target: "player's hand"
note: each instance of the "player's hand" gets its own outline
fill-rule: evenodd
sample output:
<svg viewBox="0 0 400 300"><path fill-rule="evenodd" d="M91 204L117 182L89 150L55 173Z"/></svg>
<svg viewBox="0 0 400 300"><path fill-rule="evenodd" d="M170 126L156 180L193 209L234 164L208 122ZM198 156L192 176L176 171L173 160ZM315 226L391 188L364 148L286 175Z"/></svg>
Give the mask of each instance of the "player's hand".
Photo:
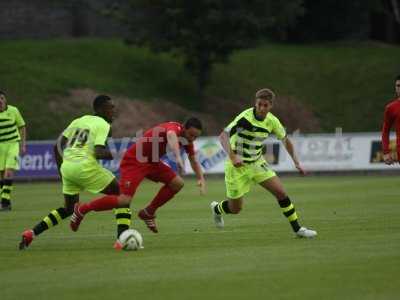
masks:
<svg viewBox="0 0 400 300"><path fill-rule="evenodd" d="M232 162L232 163L236 168L244 166L244 163L243 162L239 156L235 154L232 154L230 158Z"/></svg>
<svg viewBox="0 0 400 300"><path fill-rule="evenodd" d="M384 159L385 164L390 165L391 165L395 162L394 161L391 154L389 152L388 154L384 154L383 157L383 161Z"/></svg>
<svg viewBox="0 0 400 300"><path fill-rule="evenodd" d="M202 196L206 194L206 185L205 180L203 177L201 180L200 178L197 182L197 186L199 187L200 191L200 195L202 195Z"/></svg>
<svg viewBox="0 0 400 300"><path fill-rule="evenodd" d="M20 146L20 154L23 155L26 153L26 147L25 143L21 143Z"/></svg>
<svg viewBox="0 0 400 300"><path fill-rule="evenodd" d="M176 162L178 174L183 175L185 173L185 169L184 164L181 158L177 158Z"/></svg>
<svg viewBox="0 0 400 300"><path fill-rule="evenodd" d="M298 170L300 174L304 176L308 174L307 173L299 163L296 163L295 166L297 170Z"/></svg>

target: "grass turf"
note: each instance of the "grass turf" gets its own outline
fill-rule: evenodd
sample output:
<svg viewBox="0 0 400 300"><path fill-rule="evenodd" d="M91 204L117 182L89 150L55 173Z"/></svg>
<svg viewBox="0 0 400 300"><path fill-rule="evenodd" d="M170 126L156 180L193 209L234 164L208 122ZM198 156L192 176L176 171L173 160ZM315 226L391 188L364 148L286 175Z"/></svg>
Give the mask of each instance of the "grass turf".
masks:
<svg viewBox="0 0 400 300"><path fill-rule="evenodd" d="M398 189L398 178L381 176L361 177L332 177L284 178L284 183L295 204L303 224L319 231L319 237L313 240L296 239L290 231L290 227L271 196L258 187L254 188L247 198L244 209L239 216L225 216L225 230L214 229L209 210L209 201L224 198L223 180L219 179L208 180L208 197L199 197L193 180L187 180L185 188L177 197L158 211L159 234L152 234L135 217L133 226L143 234L146 249L136 252L117 252L112 249L115 228L113 215L109 212L94 213L85 219L78 233L69 231L68 221L38 237L27 251L18 251L17 246L23 229L30 227L62 203L59 184L15 184L13 212L0 213L0 296L1 300L16 299L123 299L127 297L135 299L362 299L397 299L400 288L400 227ZM132 206L135 210L141 207L158 191L156 184L145 182L140 188ZM82 198L87 199L92 196L85 194Z"/></svg>

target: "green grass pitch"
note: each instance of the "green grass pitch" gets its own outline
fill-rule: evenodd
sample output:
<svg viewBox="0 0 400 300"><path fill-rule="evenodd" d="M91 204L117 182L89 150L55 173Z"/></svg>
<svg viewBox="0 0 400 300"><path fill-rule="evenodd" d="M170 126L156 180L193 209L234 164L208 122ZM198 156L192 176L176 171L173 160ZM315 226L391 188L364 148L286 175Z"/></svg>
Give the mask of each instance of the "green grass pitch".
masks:
<svg viewBox="0 0 400 300"><path fill-rule="evenodd" d="M318 230L319 235L315 240L296 239L274 198L257 186L247 197L244 209L240 215L225 217L225 230L219 230L213 226L209 206L210 201L224 198L224 185L221 179L208 180L208 195L200 198L194 180L187 180L184 190L158 212L159 234L153 234L135 217L133 226L143 234L145 249L137 252L117 252L113 249L115 222L112 212L93 213L86 218L77 233L70 232L67 220L61 225L46 232L33 242L27 251L17 251L21 231L38 223L52 209L59 207L62 203L60 184L15 184L13 212L0 213L0 299L58 299L203 299L399 299L400 285L400 218L399 177L375 176L365 177L330 177L283 178L286 189L295 203L300 219L304 225ZM138 210L159 190L156 184L145 182L140 188L131 208ZM84 194L83 200L90 199L90 195Z"/></svg>

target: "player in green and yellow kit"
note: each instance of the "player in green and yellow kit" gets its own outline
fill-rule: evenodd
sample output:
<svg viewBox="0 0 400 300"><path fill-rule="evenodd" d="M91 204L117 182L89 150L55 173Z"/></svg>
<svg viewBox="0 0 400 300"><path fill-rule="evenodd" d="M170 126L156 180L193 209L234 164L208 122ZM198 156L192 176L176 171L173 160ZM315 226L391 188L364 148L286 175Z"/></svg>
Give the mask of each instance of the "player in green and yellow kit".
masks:
<svg viewBox="0 0 400 300"><path fill-rule="evenodd" d="M58 167L61 175L65 202L64 206L51 211L49 214L32 229L24 231L19 247L21 249L27 248L34 238L44 231L58 224L64 219L72 215L74 211L74 207L79 201L79 193L84 190L93 193L101 193L111 195L119 195L119 186L117 181L113 174L98 163L97 159L113 159L112 155L110 151L106 146L107 139L110 133L112 120L114 115L114 104L110 97L103 95L95 97L93 104L95 115L86 115L77 119L73 120L60 137L55 148L55 154ZM97 210L106 210L110 208L106 207Z"/></svg>
<svg viewBox="0 0 400 300"><path fill-rule="evenodd" d="M277 117L270 112L275 98L274 93L268 89L262 89L256 93L255 100L255 106L244 111L235 118L220 135L221 144L225 150L229 155L229 159L225 162L225 179L227 195L227 199L219 203L215 201L211 203L211 208L216 226L220 228L224 227L224 222L221 214L238 214L242 208L244 195L249 192L250 188L253 184L259 184L274 195L297 236L310 238L316 236L318 232L300 226L294 206L286 193L280 180L276 174L270 167L262 155L262 150L264 142L270 134L274 134L282 142L292 159L296 167L300 173L305 174L294 152L293 144L287 136L284 128Z"/></svg>
<svg viewBox="0 0 400 300"><path fill-rule="evenodd" d="M25 140L26 132L25 123L17 107L13 106L7 104L6 96L4 92L0 91L0 186L1 206L0 211L11 211L11 193L13 189L13 180L14 172L19 169L19 155L24 153L26 151Z"/></svg>

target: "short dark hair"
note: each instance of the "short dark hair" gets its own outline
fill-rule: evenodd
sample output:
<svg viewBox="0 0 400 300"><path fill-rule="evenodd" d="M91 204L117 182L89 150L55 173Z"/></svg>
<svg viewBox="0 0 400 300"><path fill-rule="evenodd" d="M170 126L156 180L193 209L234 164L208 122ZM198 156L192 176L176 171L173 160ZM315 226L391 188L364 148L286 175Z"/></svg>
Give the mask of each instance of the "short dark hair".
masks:
<svg viewBox="0 0 400 300"><path fill-rule="evenodd" d="M188 119L187 119L184 124L185 129L188 129L192 127L198 129L198 130L202 130L203 128L202 123L198 118L192 117Z"/></svg>
<svg viewBox="0 0 400 300"><path fill-rule="evenodd" d="M396 81L400 80L400 75L399 75L395 78L395 82Z"/></svg>
<svg viewBox="0 0 400 300"><path fill-rule="evenodd" d="M98 111L104 104L111 100L111 97L110 97L106 95L99 95L94 99L93 103L93 107L94 111Z"/></svg>
<svg viewBox="0 0 400 300"><path fill-rule="evenodd" d="M1 89L0 91L0 95L2 95L6 96L5 91L4 93Z"/></svg>

